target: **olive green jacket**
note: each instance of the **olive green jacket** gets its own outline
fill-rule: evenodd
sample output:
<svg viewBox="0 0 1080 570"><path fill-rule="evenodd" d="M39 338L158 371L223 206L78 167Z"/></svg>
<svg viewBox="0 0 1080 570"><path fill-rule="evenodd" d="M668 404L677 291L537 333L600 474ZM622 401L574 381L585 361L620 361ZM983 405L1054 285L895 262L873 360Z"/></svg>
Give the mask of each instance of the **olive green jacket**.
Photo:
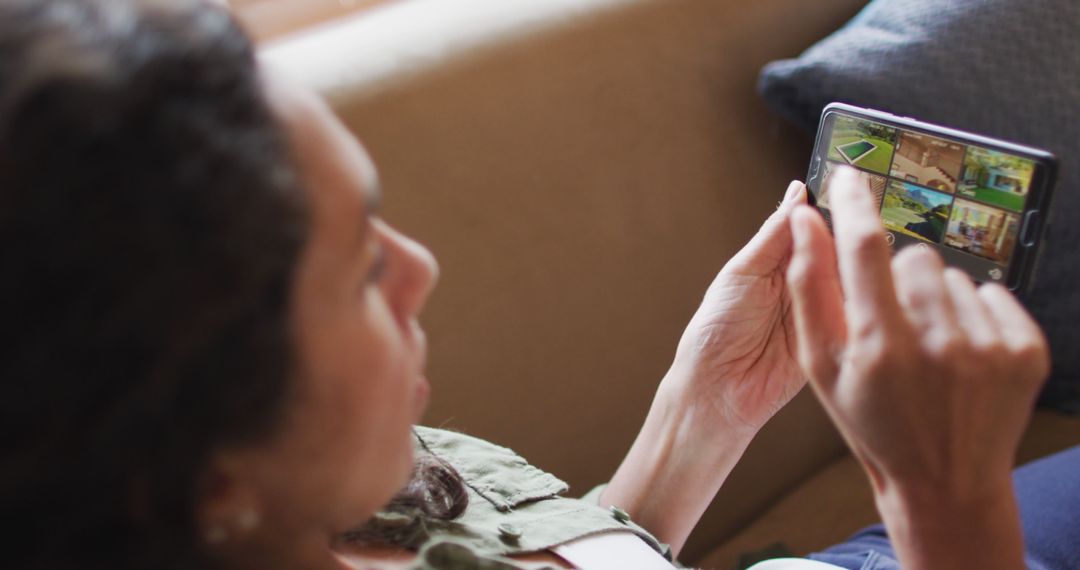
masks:
<svg viewBox="0 0 1080 570"><path fill-rule="evenodd" d="M375 524L392 530L395 524L410 535L405 542L420 551L413 568L417 570L521 570L535 567L510 559L510 555L542 551L591 534L614 530L629 530L670 560L670 549L632 521L621 508L601 508L597 502L602 486L580 499L564 497L568 484L531 465L511 450L464 434L431 428L415 427L417 453L429 453L446 461L456 468L468 487L469 505L463 516L451 521L415 518L389 513L376 515Z"/></svg>

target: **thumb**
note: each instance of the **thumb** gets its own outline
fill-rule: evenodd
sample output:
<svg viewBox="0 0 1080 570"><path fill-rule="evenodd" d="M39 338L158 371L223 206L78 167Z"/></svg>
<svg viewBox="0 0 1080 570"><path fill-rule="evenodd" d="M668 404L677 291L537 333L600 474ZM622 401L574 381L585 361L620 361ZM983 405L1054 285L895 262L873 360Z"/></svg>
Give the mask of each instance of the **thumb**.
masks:
<svg viewBox="0 0 1080 570"><path fill-rule="evenodd" d="M794 251L786 275L792 302L800 365L817 388L831 391L839 372L839 355L846 339L846 326L842 290L837 269L837 262L833 239L820 215L811 206L797 206L789 218Z"/></svg>
<svg viewBox="0 0 1080 570"><path fill-rule="evenodd" d="M789 257L791 246L791 240L789 224L789 216L794 207L807 202L807 191L805 185L798 181L791 181L783 199L778 205L777 209L765 221L753 237L732 259L728 265L740 273L755 275L765 275L777 270Z"/></svg>

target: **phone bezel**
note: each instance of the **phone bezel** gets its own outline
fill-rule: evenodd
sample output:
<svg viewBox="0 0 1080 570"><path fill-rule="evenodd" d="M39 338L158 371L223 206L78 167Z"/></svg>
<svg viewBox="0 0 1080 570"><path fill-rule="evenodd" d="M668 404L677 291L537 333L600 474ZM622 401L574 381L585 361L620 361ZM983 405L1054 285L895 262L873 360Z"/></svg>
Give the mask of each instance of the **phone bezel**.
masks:
<svg viewBox="0 0 1080 570"><path fill-rule="evenodd" d="M828 141L823 141L828 126L834 121L830 116L837 115L863 119L902 129L949 140L965 145L974 145L1019 156L1033 161L1036 166L1031 182L1025 207L1019 214L1021 222L1014 251L1006 270L1006 277L1000 282L1014 292L1024 292L1032 282L1039 249L1051 220L1048 214L1057 175L1057 159L1052 153L1036 148L929 123L880 111L842 103L831 103L822 111L807 177L807 184L812 200L820 189L820 177L828 155ZM933 244L936 250L946 246ZM873 171L874 175L892 176ZM1028 227L1032 223L1036 224L1035 228ZM980 280L977 276L972 275L973 279Z"/></svg>

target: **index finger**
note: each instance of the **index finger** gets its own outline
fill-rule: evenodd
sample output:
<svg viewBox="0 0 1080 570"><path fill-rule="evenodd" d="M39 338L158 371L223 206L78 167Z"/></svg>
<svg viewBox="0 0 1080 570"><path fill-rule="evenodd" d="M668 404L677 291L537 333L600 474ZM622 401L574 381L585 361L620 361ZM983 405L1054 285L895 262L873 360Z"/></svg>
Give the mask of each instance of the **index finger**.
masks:
<svg viewBox="0 0 1080 570"><path fill-rule="evenodd" d="M848 167L838 167L826 182L829 186L830 203L841 283L846 297L845 313L849 328L853 331L870 330L878 326L891 327L901 324L902 318L891 273L891 252L886 241L871 187L872 180L869 175Z"/></svg>

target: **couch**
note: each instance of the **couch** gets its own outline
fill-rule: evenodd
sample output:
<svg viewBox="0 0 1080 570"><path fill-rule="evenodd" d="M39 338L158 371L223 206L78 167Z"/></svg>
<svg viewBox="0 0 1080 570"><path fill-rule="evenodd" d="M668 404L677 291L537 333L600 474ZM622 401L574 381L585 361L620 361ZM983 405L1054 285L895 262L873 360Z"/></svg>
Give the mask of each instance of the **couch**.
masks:
<svg viewBox="0 0 1080 570"><path fill-rule="evenodd" d="M683 328L713 276L773 209L789 180L803 177L810 138L769 113L753 89L758 71L769 60L795 55L861 9L861 0L759 0L753 3L724 0L398 0L262 45L262 58L325 95L374 156L385 188L384 217L431 248L442 264L442 278L422 318L430 340L429 376L435 389L424 423L461 430L514 448L540 467L563 477L579 495L611 475L632 441ZM868 488L857 465L807 389L764 428L705 515L682 554L683 562L711 568L733 568L743 554L781 543L796 554L823 547L876 519ZM1021 462L1080 442L1080 420L1039 411L1020 452Z"/></svg>

